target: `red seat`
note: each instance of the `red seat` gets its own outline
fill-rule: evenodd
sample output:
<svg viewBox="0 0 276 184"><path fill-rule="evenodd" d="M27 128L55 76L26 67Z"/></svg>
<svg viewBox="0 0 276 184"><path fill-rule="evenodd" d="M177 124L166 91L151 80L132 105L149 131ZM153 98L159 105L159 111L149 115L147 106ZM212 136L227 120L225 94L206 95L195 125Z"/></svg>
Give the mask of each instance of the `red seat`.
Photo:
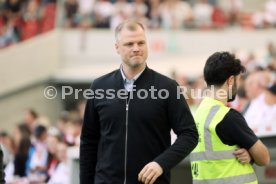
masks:
<svg viewBox="0 0 276 184"><path fill-rule="evenodd" d="M22 40L25 40L35 36L38 34L39 34L39 24L38 20L30 20L26 22L25 22L23 27L22 36Z"/></svg>
<svg viewBox="0 0 276 184"><path fill-rule="evenodd" d="M41 32L43 33L53 29L55 26L56 10L56 4L52 3L45 5L44 10L43 9L44 14L42 18L41 27Z"/></svg>
<svg viewBox="0 0 276 184"><path fill-rule="evenodd" d="M220 28L226 25L227 21L227 19L223 11L218 7L214 7L212 15L212 18L213 26L217 28Z"/></svg>

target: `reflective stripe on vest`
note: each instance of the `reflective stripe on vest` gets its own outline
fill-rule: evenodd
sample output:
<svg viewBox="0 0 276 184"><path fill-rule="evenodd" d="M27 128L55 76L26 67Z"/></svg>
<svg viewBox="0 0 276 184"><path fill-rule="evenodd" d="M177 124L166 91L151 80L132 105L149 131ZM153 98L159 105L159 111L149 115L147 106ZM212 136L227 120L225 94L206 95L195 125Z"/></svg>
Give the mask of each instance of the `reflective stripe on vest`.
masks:
<svg viewBox="0 0 276 184"><path fill-rule="evenodd" d="M212 146L211 135L210 131L205 131L204 133L205 151L206 152L199 152L191 153L190 158L191 161L200 160L218 160L235 158L235 156L233 154L234 150L220 151L212 151ZM208 130L210 124L213 118L218 111L220 107L220 106L216 105L218 106L213 106L209 113L207 117L204 125L207 130Z"/></svg>
<svg viewBox="0 0 276 184"><path fill-rule="evenodd" d="M190 156L190 161L203 160L217 160L228 159L235 158L235 156L233 154L234 150L230 150L228 151L212 151L200 152L192 153Z"/></svg>
<svg viewBox="0 0 276 184"><path fill-rule="evenodd" d="M208 115L205 122L204 126L206 129L207 130L209 129L209 125L211 124L212 120L217 112L219 110L220 106L213 106ZM205 151L210 151L212 150L212 146L211 135L210 131L206 131L205 131L204 135L205 147Z"/></svg>
<svg viewBox="0 0 276 184"><path fill-rule="evenodd" d="M215 140L220 138L215 134L215 138L211 131L213 132L218 122L219 122L217 118L219 117L223 118L226 114L227 109L219 109L222 108L228 108L218 104L212 105L213 101L207 100L203 107L202 111L198 111L197 117L203 117L200 115L206 116L206 120L202 119L199 121L205 121L204 124L203 137L204 141L200 143L199 150L205 150L203 151L195 151L196 149L190 154L190 159L192 163L193 181L194 184L241 184L246 183L251 184L257 184L257 178L251 165L243 165L239 166L239 164L236 158L233 153L235 150L236 146L228 146L221 143L217 144L216 140L214 143L212 141L213 138ZM231 173L225 175L221 173L217 175L212 173L218 172L217 168L224 166L222 165L217 165L216 169L212 171L213 166L209 164L220 164L228 162L237 164L233 167L237 169L231 170L236 174L232 175L228 175ZM197 175L199 170L204 175ZM218 149L220 144L222 146L220 150L215 150ZM204 110L208 109L208 105L210 109L210 112ZM221 169L222 172L229 171ZM199 127L203 128L203 123ZM213 145L217 148L214 150ZM239 170L241 172L235 172ZM221 113L223 114L216 114Z"/></svg>
<svg viewBox="0 0 276 184"><path fill-rule="evenodd" d="M193 184L233 184L248 183L256 181L256 177L255 173L250 173L252 174L248 174L236 176L224 178L216 179L197 180L193 180Z"/></svg>

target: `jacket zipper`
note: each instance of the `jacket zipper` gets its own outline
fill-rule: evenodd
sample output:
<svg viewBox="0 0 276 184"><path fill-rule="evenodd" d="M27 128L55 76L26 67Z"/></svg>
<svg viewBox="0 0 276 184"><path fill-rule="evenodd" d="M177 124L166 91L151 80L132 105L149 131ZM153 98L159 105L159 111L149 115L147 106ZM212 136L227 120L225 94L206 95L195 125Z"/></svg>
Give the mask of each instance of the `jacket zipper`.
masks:
<svg viewBox="0 0 276 184"><path fill-rule="evenodd" d="M129 97L126 101L126 120L125 124L126 122L125 126L126 124L125 139L125 151L124 166L124 184L126 184L127 176L127 150L128 134L128 118L129 104L130 100Z"/></svg>

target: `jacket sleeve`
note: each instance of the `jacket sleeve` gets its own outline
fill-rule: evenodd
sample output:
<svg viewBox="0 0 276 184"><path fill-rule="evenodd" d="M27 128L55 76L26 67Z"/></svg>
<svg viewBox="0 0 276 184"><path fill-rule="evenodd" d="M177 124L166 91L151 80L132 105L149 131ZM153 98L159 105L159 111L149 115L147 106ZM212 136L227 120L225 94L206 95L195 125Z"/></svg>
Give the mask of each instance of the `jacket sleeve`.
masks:
<svg viewBox="0 0 276 184"><path fill-rule="evenodd" d="M3 164L3 153L0 145L0 184L4 184L5 182L5 176Z"/></svg>
<svg viewBox="0 0 276 184"><path fill-rule="evenodd" d="M177 164L189 154L196 146L198 142L198 134L194 120L189 108L176 82L170 83L169 91L169 95L167 109L169 122L173 130L177 136L176 142L172 145L154 160L162 167L164 172L168 172Z"/></svg>
<svg viewBox="0 0 276 184"><path fill-rule="evenodd" d="M86 105L84 117L82 130L80 140L80 184L88 184L86 183L92 184L94 183L95 171L96 166L97 162L97 158L98 146L100 138L100 125L98 115L96 111L94 103L94 99L89 99ZM93 87L90 88L93 89Z"/></svg>

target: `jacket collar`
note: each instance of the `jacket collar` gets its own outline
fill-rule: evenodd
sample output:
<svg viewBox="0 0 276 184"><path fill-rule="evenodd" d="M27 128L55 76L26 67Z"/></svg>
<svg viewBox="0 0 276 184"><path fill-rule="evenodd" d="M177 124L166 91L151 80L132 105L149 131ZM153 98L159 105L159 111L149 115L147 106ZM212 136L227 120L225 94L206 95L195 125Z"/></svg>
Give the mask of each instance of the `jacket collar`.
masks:
<svg viewBox="0 0 276 184"><path fill-rule="evenodd" d="M138 79L145 69L144 69L134 76L133 79L129 80L127 79L123 70L123 66L121 64L120 68L121 74L124 81L136 81Z"/></svg>
<svg viewBox="0 0 276 184"><path fill-rule="evenodd" d="M147 84L151 77L151 69L146 66L144 70L137 79L136 81L135 79L134 85L136 85L138 87L146 86L144 85ZM120 68L115 72L115 75L116 85L118 89L124 89L124 80L122 76Z"/></svg>

